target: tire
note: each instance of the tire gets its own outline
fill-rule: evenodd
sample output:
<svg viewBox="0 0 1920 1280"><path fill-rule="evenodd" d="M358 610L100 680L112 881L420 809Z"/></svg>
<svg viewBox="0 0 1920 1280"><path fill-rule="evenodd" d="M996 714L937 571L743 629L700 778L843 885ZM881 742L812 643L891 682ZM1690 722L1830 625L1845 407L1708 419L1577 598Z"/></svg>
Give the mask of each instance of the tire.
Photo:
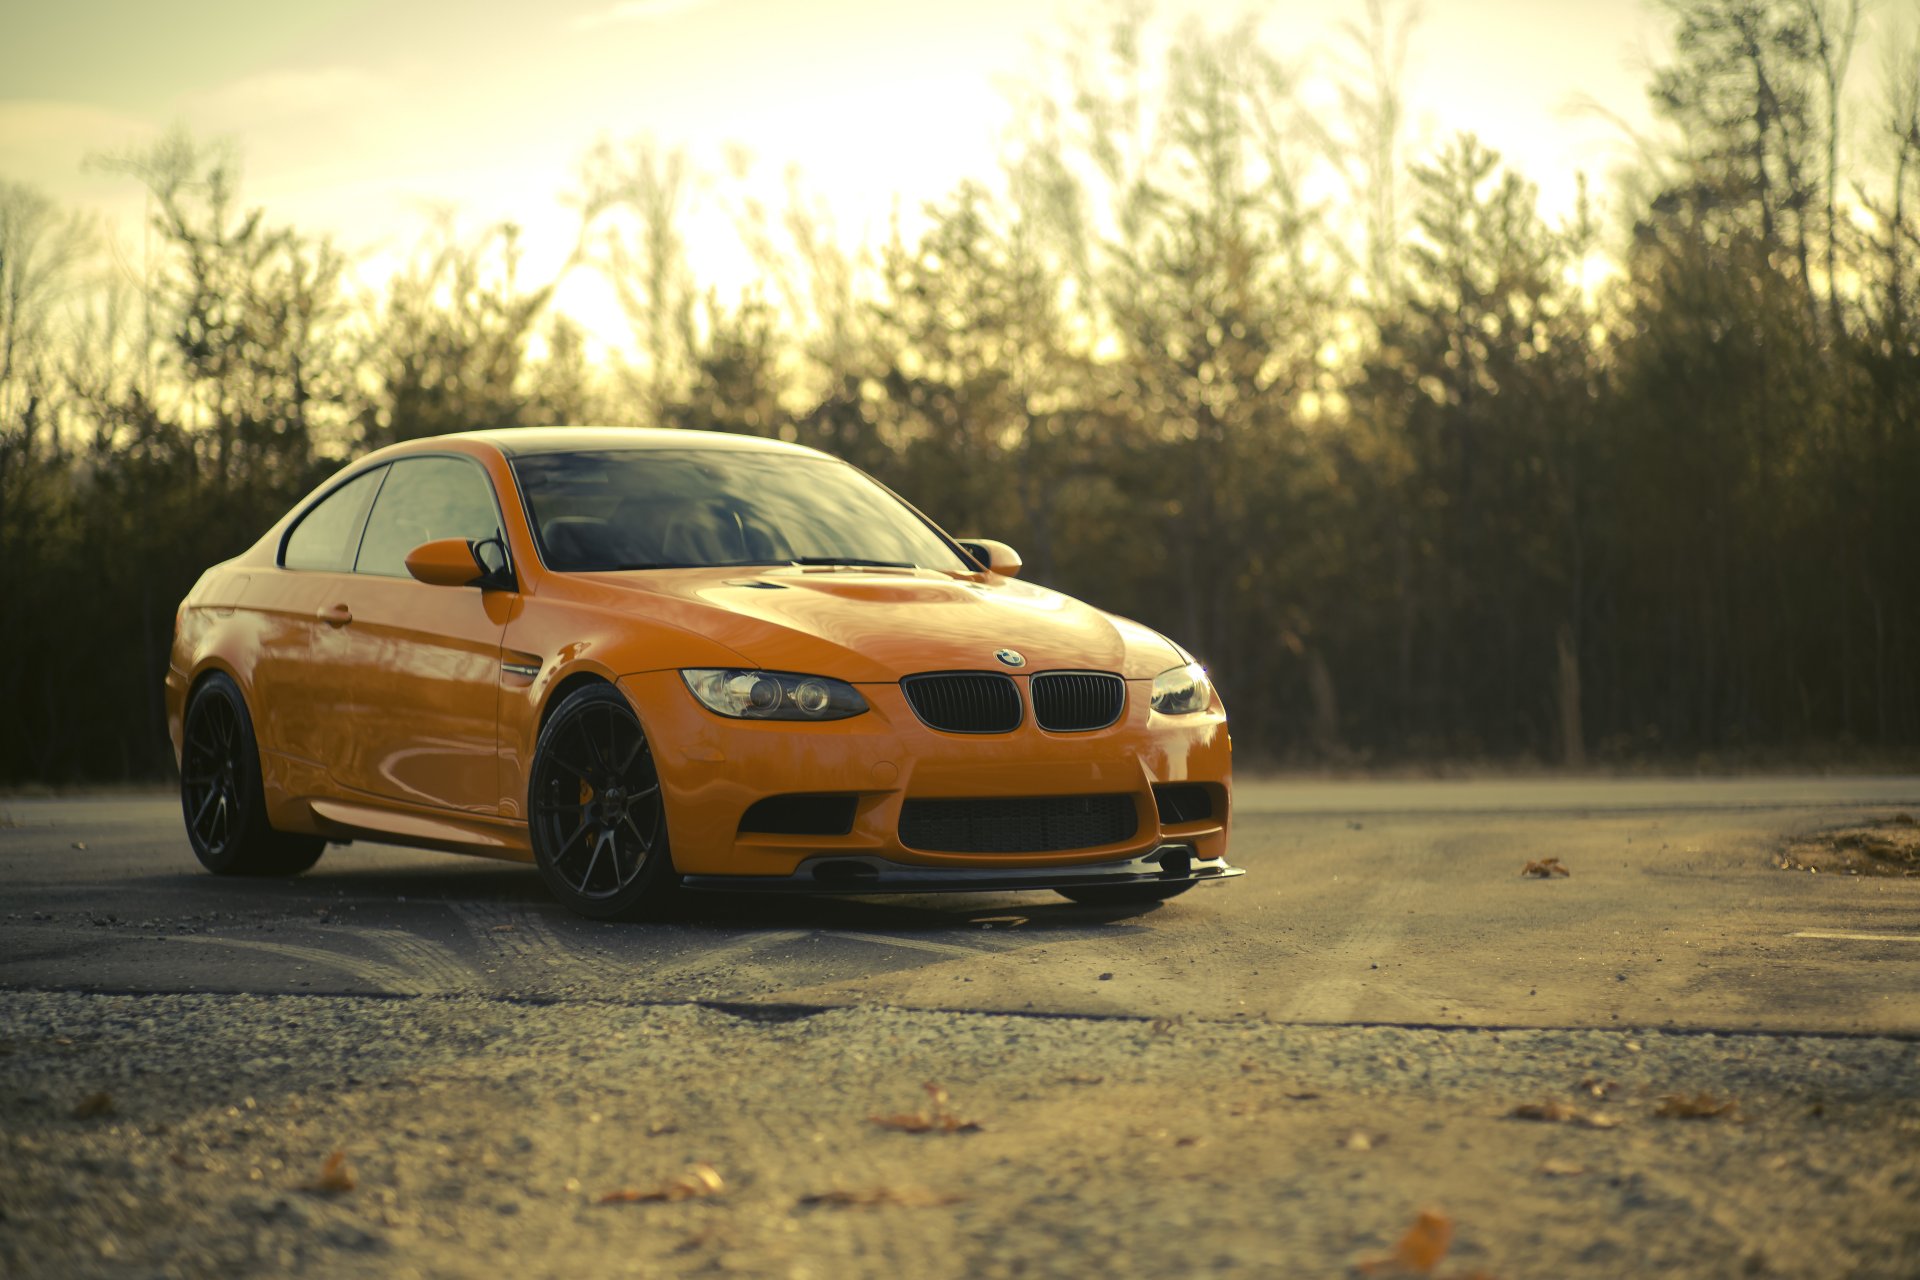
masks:
<svg viewBox="0 0 1920 1280"><path fill-rule="evenodd" d="M305 871L318 862L326 843L321 837L278 832L268 823L257 743L248 709L237 685L222 672L204 679L190 696L183 722L181 769L182 810L188 838L201 864L214 874L248 876L289 876Z"/></svg>
<svg viewBox="0 0 1920 1280"><path fill-rule="evenodd" d="M529 831L538 869L551 894L568 909L593 919L634 919L660 914L675 901L680 880L672 862L663 797L653 755L642 726L625 696L609 684L593 684L568 693L543 727L535 748L528 797Z"/></svg>
<svg viewBox="0 0 1920 1280"><path fill-rule="evenodd" d="M1122 906L1149 905L1170 899L1193 888L1193 880L1173 883L1147 883L1130 885L1100 886L1056 890L1063 896L1079 904L1093 906Z"/></svg>

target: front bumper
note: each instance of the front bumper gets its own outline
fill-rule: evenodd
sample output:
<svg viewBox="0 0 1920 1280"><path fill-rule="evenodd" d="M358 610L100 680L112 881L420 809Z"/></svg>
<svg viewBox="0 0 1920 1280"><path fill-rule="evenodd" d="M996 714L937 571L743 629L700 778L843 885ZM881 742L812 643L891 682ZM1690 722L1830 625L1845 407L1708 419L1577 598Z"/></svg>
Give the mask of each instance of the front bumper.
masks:
<svg viewBox="0 0 1920 1280"><path fill-rule="evenodd" d="M1244 876L1244 870L1227 864L1223 858L1198 859L1188 845L1168 844L1142 856L1112 862L1025 868L993 867L976 869L911 865L871 856L832 856L808 858L789 876L685 876L683 888L708 892L881 894L895 892L994 892L1181 883L1198 884Z"/></svg>
<svg viewBox="0 0 1920 1280"><path fill-rule="evenodd" d="M814 872L820 867L870 867L874 875L847 891L868 892L882 880L914 889L950 884L956 889L1088 882L1082 876L1159 877L1161 850L1184 845L1194 866L1224 869L1231 805L1231 750L1223 708L1169 718L1151 712L1149 681L1130 681L1127 711L1119 722L1103 730L1069 734L1044 733L1029 719L1015 732L997 735L938 734L918 721L897 685L859 685L870 711L850 719L818 723L729 721L700 707L675 671L622 678L653 747L667 813L675 866L696 888L804 885L809 892L832 891ZM901 842L902 807L908 800L1056 798L1129 795L1136 811L1133 835L1106 845L1023 853L933 851ZM853 828L840 835L767 834L742 830L743 815L756 801L780 795L854 796ZM1210 814L1176 821L1159 813L1154 786L1175 783L1201 783L1213 798Z"/></svg>

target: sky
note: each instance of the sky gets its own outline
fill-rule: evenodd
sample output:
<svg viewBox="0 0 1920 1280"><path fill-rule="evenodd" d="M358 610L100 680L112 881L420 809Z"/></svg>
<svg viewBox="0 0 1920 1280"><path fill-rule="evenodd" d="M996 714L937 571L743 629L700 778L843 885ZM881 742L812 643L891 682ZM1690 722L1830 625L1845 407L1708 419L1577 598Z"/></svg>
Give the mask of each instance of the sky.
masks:
<svg viewBox="0 0 1920 1280"><path fill-rule="evenodd" d="M324 232L367 261L390 261L417 242L434 211L451 210L471 228L507 218L522 227L531 272L558 261L571 245L574 217L559 198L594 141L648 134L717 172L729 145L745 147L769 187L794 164L849 240L883 238L892 208L916 209L966 176L989 173L1007 113L1004 89L1096 6L1071 0L553 0L540 6L505 0L307 0L282 5L230 0L76 0L15 4L0 23L0 175L130 225L140 200L129 179L81 166L84 155L139 146L179 123L201 137L232 137L243 155L245 200L308 232ZM1472 130L1539 184L1549 213L1569 212L1580 168L1602 183L1625 145L1619 125L1571 106L1587 98L1644 127L1646 69L1659 58L1665 23L1639 0L1423 0L1408 65L1411 140L1416 153L1461 129ZM1311 71L1334 55L1338 22L1363 19L1362 0L1276 0L1260 6L1273 46ZM1228 6L1186 0L1184 7L1216 20ZM695 258L721 252L693 235Z"/></svg>

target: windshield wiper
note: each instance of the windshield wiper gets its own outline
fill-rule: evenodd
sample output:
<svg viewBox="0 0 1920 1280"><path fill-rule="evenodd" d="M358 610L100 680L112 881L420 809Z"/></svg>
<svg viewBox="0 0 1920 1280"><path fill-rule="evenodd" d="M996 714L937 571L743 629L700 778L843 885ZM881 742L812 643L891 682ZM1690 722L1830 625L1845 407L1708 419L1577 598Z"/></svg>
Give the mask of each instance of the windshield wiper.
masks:
<svg viewBox="0 0 1920 1280"><path fill-rule="evenodd" d="M909 569L917 568L915 563L841 556L802 556L789 558L789 563L799 566L833 566L878 567Z"/></svg>

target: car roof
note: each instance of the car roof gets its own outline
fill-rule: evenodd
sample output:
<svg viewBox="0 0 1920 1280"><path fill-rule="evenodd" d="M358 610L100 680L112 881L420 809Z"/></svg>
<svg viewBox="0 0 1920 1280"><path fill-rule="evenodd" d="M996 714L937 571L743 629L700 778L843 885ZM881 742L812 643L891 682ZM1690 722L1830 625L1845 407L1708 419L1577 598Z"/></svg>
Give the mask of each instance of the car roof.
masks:
<svg viewBox="0 0 1920 1280"><path fill-rule="evenodd" d="M624 450L694 449L718 451L773 453L821 458L832 457L814 449L774 439L723 432L664 428L589 426L548 426L540 427L490 429L459 433L438 439L472 440L490 445L509 457L535 454Z"/></svg>

